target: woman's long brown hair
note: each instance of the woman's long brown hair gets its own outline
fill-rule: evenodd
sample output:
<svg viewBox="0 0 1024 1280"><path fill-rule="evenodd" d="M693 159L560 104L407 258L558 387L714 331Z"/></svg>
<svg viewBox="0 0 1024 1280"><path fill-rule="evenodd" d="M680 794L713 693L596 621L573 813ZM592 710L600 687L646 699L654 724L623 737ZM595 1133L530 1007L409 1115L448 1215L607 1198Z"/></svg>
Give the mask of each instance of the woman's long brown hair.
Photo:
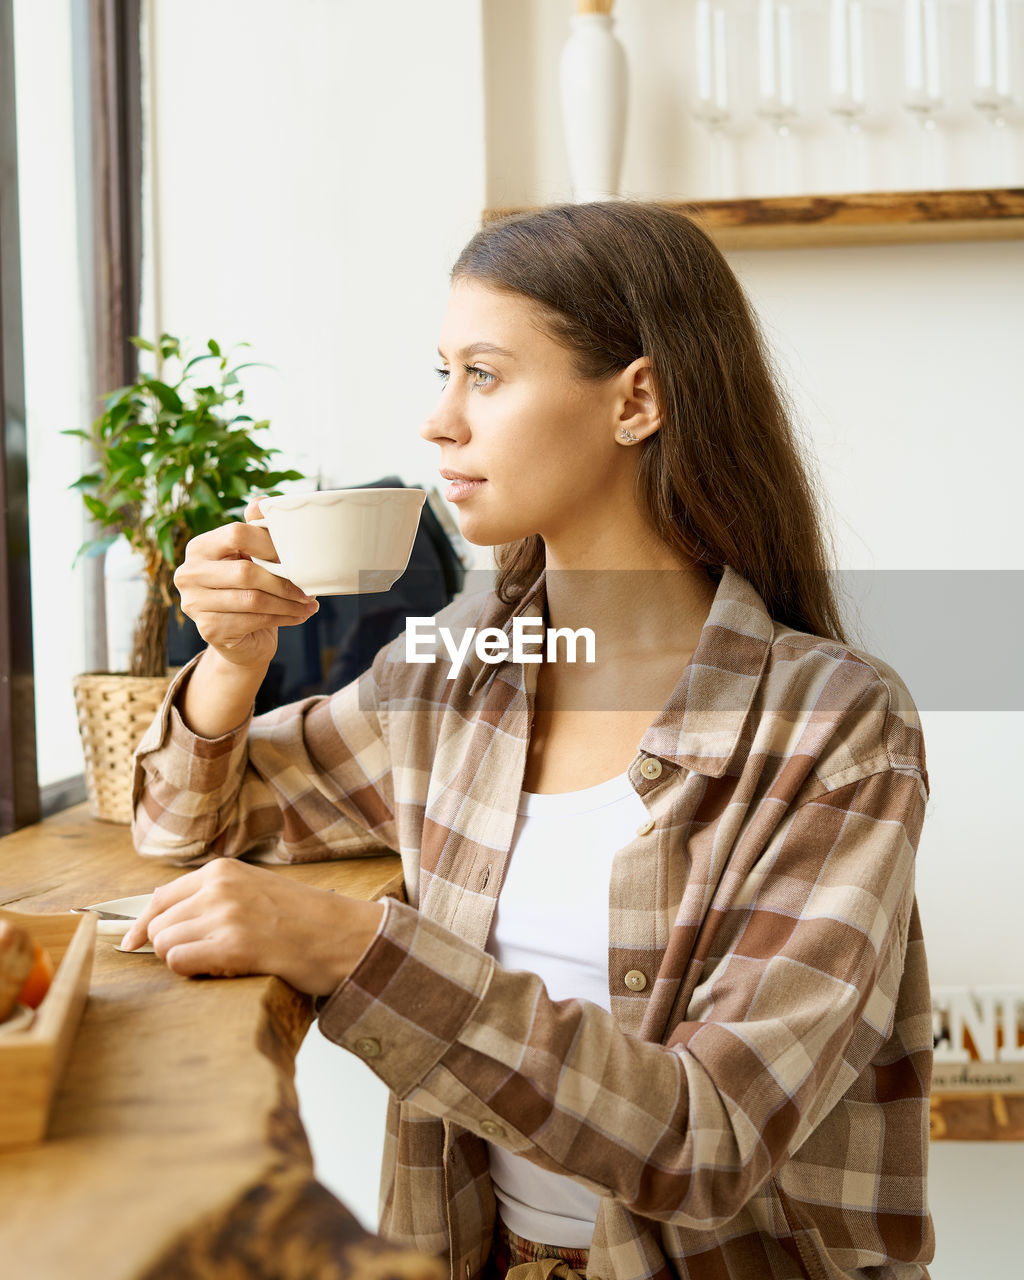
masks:
<svg viewBox="0 0 1024 1280"><path fill-rule="evenodd" d="M661 428L639 446L638 499L658 535L685 558L700 563L716 582L727 564L751 582L776 620L792 628L847 643L833 585L829 540L820 511L817 485L798 447L783 396L773 375L767 348L740 284L710 238L690 219L652 203L616 202L554 206L488 223L471 239L452 269L453 280L468 278L527 297L541 306L549 332L573 353L582 377L608 378L641 356L649 357L662 419ZM544 566L544 542L537 534L498 549L498 595L508 603L519 598Z"/></svg>

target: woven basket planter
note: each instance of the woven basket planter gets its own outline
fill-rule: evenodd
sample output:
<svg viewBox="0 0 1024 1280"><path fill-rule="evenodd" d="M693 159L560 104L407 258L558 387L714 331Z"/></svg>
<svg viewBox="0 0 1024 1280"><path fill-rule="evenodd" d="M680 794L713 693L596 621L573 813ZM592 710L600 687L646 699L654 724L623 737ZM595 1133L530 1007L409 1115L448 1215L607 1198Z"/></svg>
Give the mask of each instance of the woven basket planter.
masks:
<svg viewBox="0 0 1024 1280"><path fill-rule="evenodd" d="M131 822L132 754L159 707L175 671L163 677L139 677L122 674L90 673L74 677L73 687L84 753L87 793L92 816L105 821L126 824Z"/></svg>

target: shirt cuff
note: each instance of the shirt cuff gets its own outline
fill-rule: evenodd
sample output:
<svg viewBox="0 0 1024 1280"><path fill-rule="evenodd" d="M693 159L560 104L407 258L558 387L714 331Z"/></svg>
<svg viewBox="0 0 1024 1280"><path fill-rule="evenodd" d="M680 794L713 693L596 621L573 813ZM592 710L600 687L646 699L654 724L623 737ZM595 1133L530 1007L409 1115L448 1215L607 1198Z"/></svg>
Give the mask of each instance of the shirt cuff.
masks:
<svg viewBox="0 0 1024 1280"><path fill-rule="evenodd" d="M458 1037L485 997L496 964L492 957L404 903L387 898L385 912L377 935L349 977L318 1008L320 1029L328 1039L360 1056L398 1098L406 1097L431 1072Z"/></svg>
<svg viewBox="0 0 1024 1280"><path fill-rule="evenodd" d="M213 739L201 737L193 732L184 722L177 704L181 692L202 655L198 655L174 675L159 709L136 749L135 756L137 766L145 758L148 762L148 772L158 772L179 787L194 791L208 791L223 786L225 772L235 761L246 741L252 713L230 732ZM141 771L136 768L137 783L142 783Z"/></svg>
<svg viewBox="0 0 1024 1280"><path fill-rule="evenodd" d="M226 794L234 796L243 772L248 745L249 718L229 733L212 740L193 734L182 718L175 702L201 656L197 656L175 675L156 714L134 753L132 789L132 837L140 855L169 861L181 866L209 856L208 846L220 828L220 807Z"/></svg>

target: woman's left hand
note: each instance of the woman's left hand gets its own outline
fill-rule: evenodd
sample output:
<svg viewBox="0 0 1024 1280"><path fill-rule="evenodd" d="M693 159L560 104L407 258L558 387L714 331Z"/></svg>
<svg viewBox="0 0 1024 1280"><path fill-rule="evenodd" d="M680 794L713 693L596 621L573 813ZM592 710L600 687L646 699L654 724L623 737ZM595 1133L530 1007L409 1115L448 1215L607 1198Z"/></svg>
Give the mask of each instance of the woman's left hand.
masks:
<svg viewBox="0 0 1024 1280"><path fill-rule="evenodd" d="M327 995L348 977L377 932L385 908L381 903L367 902L297 882L270 870L231 859L216 859L156 890L145 912L131 925L121 944L124 949L133 949L149 937L155 950L173 972L188 976L200 974L228 977L250 974L274 974L309 995Z"/></svg>

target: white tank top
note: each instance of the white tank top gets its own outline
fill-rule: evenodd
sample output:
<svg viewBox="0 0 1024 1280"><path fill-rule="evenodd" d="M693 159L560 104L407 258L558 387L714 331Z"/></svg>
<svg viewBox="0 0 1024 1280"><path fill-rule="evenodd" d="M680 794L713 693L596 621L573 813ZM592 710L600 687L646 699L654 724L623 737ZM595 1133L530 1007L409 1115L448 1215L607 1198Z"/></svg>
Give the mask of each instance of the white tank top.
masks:
<svg viewBox="0 0 1024 1280"><path fill-rule="evenodd" d="M648 815L626 773L597 786L558 795L522 793L507 873L501 889L487 949L505 969L530 971L540 976L552 1000L577 997L609 1009L608 973L610 876L614 854L632 839ZM510 1230L536 1242L568 1248L589 1248L600 1198L565 1175L554 1174L489 1142L490 1170L501 1217Z"/></svg>

